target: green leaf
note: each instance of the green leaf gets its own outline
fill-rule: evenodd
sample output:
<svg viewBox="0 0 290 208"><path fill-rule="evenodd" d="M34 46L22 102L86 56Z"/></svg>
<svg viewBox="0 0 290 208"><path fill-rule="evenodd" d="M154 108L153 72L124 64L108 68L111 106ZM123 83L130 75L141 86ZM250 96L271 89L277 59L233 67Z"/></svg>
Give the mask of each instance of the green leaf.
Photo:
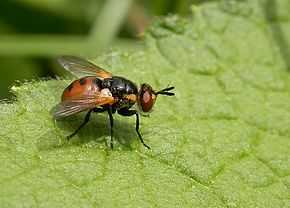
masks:
<svg viewBox="0 0 290 208"><path fill-rule="evenodd" d="M113 152L105 144L109 139L107 114L94 115L92 121L73 139L68 143L64 138L82 122L84 113L54 124L49 111L58 102L63 89L69 84L70 80L53 80L32 82L11 88L17 97L17 102L0 104L0 185L0 207L290 207L290 201L290 77L286 58L289 42L289 1L285 0L276 1L277 18L269 18L264 9L267 1L223 1L207 3L192 7L192 17L183 20L174 16L155 21L146 36L147 49L130 53L117 51L95 58L95 62L119 75L123 75L135 81L151 83L157 89L171 85L176 87L176 97L159 97L154 110L150 117L141 117L141 131L147 144L151 146L152 151L147 150L139 142L134 130L134 118L124 118L116 115L115 135L116 141ZM280 28L281 33L277 36L277 31L273 28Z"/></svg>

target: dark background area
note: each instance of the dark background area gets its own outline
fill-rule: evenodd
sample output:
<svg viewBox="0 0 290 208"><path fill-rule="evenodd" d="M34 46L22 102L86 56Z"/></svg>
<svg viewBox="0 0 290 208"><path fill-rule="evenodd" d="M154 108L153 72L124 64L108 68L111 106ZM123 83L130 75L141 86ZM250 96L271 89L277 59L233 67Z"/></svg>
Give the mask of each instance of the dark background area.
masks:
<svg viewBox="0 0 290 208"><path fill-rule="evenodd" d="M169 14L177 14L183 16L189 15L191 4L198 4L206 1L196 0L105 0L22 0L6 1L0 1L0 99L6 98L10 96L9 89L17 80L21 81L35 79L42 77L53 77L62 75L62 71L55 61L56 57L63 54L69 54L95 56L112 47L124 47L129 50L131 48L142 47L141 41L143 33L153 19L157 16L163 16Z"/></svg>

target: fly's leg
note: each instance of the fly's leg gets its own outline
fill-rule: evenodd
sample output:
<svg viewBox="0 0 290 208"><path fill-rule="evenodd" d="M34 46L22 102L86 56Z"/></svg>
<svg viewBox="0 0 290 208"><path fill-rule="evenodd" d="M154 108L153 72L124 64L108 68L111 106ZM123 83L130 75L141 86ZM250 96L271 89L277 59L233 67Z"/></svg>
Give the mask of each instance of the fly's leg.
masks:
<svg viewBox="0 0 290 208"><path fill-rule="evenodd" d="M71 135L67 136L67 140L69 140L77 134L89 121L91 114L93 110L92 109L88 111L83 122Z"/></svg>
<svg viewBox="0 0 290 208"><path fill-rule="evenodd" d="M130 110L126 108L122 109L121 109L117 112L121 115L126 116L131 116L136 115L136 124L135 129L139 138L139 139L144 146L148 149L151 149L144 141L139 131L139 115L137 111L135 110Z"/></svg>
<svg viewBox="0 0 290 208"><path fill-rule="evenodd" d="M113 121L114 123L112 112L112 108L111 105L108 109L108 113L110 121L110 137L111 135L110 146L112 150L113 148Z"/></svg>
<svg viewBox="0 0 290 208"><path fill-rule="evenodd" d="M139 131L139 115L136 111L135 116L136 114L136 127L135 128L139 138L141 142L147 149L152 149L146 144L145 143Z"/></svg>

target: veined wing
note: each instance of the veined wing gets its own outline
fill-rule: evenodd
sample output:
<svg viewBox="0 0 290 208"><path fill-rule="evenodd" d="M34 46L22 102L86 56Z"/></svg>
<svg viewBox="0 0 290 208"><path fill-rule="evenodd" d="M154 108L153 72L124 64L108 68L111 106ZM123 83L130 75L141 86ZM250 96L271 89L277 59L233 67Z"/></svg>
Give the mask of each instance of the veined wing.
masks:
<svg viewBox="0 0 290 208"><path fill-rule="evenodd" d="M68 71L72 73L74 75L78 77L89 76L96 76L103 79L112 77L112 75L111 73L92 63L82 58L74 56L60 56L62 57L58 58L58 62Z"/></svg>
<svg viewBox="0 0 290 208"><path fill-rule="evenodd" d="M95 107L104 105L108 104L113 105L111 104L115 103L115 99L111 96L105 95L100 94L92 95L86 95L68 100L66 100L60 103L53 108L51 112L54 118L55 119L59 119L67 117L78 113L84 111L95 108Z"/></svg>

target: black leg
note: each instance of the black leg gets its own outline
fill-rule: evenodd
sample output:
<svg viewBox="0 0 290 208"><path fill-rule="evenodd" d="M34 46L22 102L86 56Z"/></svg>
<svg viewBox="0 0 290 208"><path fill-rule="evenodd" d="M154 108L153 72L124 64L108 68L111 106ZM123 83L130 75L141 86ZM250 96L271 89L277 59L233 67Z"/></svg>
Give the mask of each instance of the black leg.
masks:
<svg viewBox="0 0 290 208"><path fill-rule="evenodd" d="M136 131L141 142L146 148L151 149L148 145L146 145L139 131L139 114L136 112L135 116L136 114Z"/></svg>
<svg viewBox="0 0 290 208"><path fill-rule="evenodd" d="M81 130L89 121L92 110L93 111L92 109L88 111L83 122L71 135L67 136L68 141L69 140L79 132L79 130Z"/></svg>
<svg viewBox="0 0 290 208"><path fill-rule="evenodd" d="M108 111L110 122L110 133L111 139L110 144L112 150L113 148L113 117L112 113L112 109L111 105L108 109Z"/></svg>
<svg viewBox="0 0 290 208"><path fill-rule="evenodd" d="M136 125L135 129L139 138L139 139L144 146L149 149L151 149L144 141L139 131L139 115L137 111L136 110L122 109L118 111L119 114L125 116L129 116L136 115Z"/></svg>

